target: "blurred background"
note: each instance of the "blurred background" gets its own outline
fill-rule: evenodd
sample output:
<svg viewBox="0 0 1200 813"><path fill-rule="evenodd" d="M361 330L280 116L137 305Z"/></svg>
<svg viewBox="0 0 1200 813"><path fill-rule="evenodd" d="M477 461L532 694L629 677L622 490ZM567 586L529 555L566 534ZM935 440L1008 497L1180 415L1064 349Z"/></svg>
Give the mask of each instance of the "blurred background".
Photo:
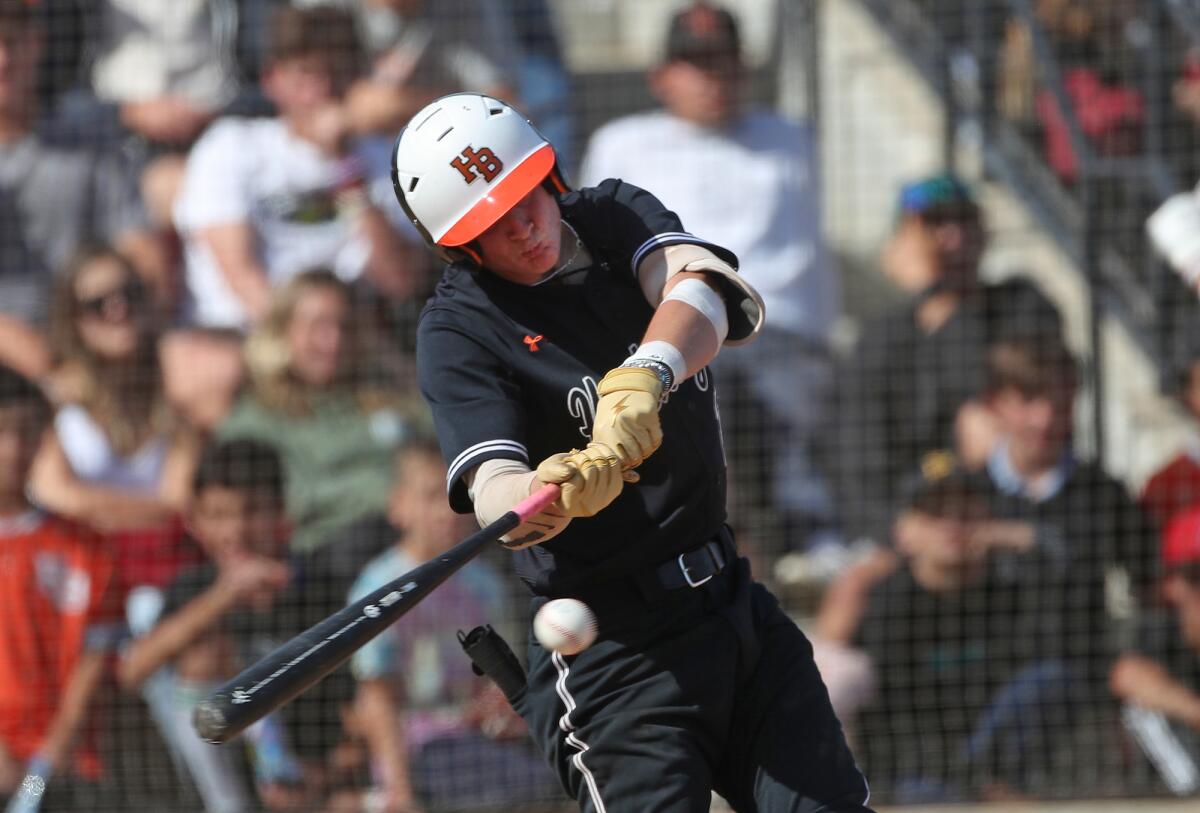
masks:
<svg viewBox="0 0 1200 813"><path fill-rule="evenodd" d="M768 328L754 345L726 350L714 365L730 469L730 523L753 566L810 636L829 691L880 806L1053 804L1151 809L1200 796L1200 307L1200 1L1186 0L297 0L0 0L0 798L22 811L22 786L44 785L43 811L570 811L497 689L472 673L454 633L491 623L521 656L528 628L527 596L500 549L485 555L313 691L224 747L200 743L189 722L197 698L296 632L455 543L473 524L445 506L445 470L413 372L415 323L442 270L400 210L390 184L390 150L407 117L443 93L475 90L514 102L552 142L574 186L618 177L654 192L696 234L731 248L767 302Z"/></svg>

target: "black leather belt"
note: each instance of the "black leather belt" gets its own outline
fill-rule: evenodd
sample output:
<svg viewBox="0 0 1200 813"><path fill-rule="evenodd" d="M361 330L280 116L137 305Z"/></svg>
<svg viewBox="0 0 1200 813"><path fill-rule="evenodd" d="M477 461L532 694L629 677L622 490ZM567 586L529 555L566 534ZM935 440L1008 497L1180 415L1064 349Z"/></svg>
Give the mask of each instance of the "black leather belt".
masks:
<svg viewBox="0 0 1200 813"><path fill-rule="evenodd" d="M656 575L661 586L669 590L673 590L686 587L693 588L701 586L723 571L727 563L727 557L721 541L713 539L690 551L685 552L657 567Z"/></svg>

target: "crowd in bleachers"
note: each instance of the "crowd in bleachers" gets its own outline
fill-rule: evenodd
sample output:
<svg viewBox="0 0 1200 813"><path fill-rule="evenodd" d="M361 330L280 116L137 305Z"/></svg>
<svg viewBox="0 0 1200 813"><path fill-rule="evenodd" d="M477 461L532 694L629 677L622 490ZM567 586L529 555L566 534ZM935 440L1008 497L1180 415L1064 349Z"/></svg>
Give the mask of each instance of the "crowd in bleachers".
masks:
<svg viewBox="0 0 1200 813"><path fill-rule="evenodd" d="M978 272L991 233L976 190L956 175L934 172L897 190L893 227L875 277L904 303L863 321L850 350L833 337L844 308L842 278L824 239L817 128L744 103L748 66L735 16L702 2L671 18L660 60L645 79L660 107L615 119L577 145L569 75L545 0L0 0L0 801L45 781L44 810L383 811L566 809L555 779L495 686L475 675L454 634L488 622L523 642L526 607L498 549L470 566L324 682L226 746L204 744L191 729L191 709L205 693L306 626L447 548L469 529L445 502L445 470L411 369L415 320L441 269L394 199L389 163L395 132L428 101L459 89L498 95L526 110L589 185L616 176L657 194L690 230L732 250L768 305L767 329L754 345L726 350L714 366L731 466L732 523L755 566L783 584L819 583L822 597L810 631L834 704L879 795L901 802L1200 791L1200 454L1184 448L1137 495L1074 451L1074 407L1082 377L1055 306L1027 280L985 283ZM1093 4L1038 3L1071 68L1064 79L1102 150L1126 151L1143 102L1105 77ZM1077 167L1050 104L1020 91L1021 31L1007 32L1006 114L1043 128L1048 164L1068 183ZM1186 60L1172 87L1177 112L1196 121L1196 67ZM1200 426L1200 365L1190 365L1179 392Z"/></svg>

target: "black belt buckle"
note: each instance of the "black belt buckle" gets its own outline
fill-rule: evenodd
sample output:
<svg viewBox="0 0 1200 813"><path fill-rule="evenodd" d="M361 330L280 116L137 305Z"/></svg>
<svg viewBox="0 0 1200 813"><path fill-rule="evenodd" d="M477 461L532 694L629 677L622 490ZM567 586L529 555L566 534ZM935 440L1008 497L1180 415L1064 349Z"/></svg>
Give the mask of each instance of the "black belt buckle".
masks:
<svg viewBox="0 0 1200 813"><path fill-rule="evenodd" d="M691 573L692 568L686 564L685 560L686 552L679 555L677 560L682 574L688 586L694 588L701 586L711 580L719 571L720 567L701 578L697 579L693 579ZM707 553L711 554L707 546L700 549Z"/></svg>
<svg viewBox="0 0 1200 813"><path fill-rule="evenodd" d="M683 577L684 583L676 585L681 588L685 586L692 588L700 587L722 572L727 564L726 558L719 542L710 540L698 548L680 554L674 563ZM689 557L700 557L695 564L689 564Z"/></svg>

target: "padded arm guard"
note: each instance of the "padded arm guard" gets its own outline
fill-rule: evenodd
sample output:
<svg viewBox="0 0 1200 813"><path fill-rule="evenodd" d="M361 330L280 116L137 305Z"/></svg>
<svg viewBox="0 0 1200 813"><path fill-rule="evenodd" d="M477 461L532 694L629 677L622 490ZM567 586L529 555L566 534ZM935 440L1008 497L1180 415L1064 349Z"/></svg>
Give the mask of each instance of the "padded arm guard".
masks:
<svg viewBox="0 0 1200 813"><path fill-rule="evenodd" d="M647 255L638 268L639 283L648 302L656 308L661 304L666 283L674 275L685 271L701 273L716 283L725 302L729 328L725 344L733 346L750 343L761 330L765 317L765 306L760 294L742 277L732 265L701 246L690 244L681 244L658 249Z"/></svg>

